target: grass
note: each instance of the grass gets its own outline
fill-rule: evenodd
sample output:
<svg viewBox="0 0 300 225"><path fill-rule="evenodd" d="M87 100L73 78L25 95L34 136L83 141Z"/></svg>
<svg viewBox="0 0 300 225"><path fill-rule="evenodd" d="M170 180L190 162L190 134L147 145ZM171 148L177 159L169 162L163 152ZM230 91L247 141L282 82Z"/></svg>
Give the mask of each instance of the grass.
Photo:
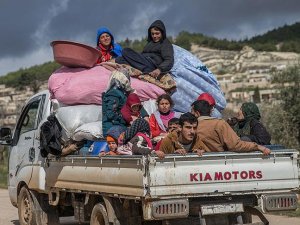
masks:
<svg viewBox="0 0 300 225"><path fill-rule="evenodd" d="M4 154L4 160L0 161L0 188L7 188L7 183L8 167L8 162L7 151L5 151Z"/></svg>

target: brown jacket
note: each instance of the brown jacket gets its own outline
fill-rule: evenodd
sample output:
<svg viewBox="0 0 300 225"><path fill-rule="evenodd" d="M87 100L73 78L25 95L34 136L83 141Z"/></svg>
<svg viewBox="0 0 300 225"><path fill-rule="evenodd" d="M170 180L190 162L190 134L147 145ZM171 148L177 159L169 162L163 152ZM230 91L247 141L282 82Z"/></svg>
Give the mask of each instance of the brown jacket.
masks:
<svg viewBox="0 0 300 225"><path fill-rule="evenodd" d="M174 154L175 150L180 149L185 149L179 141L178 133L176 131L169 134L163 139L162 140L159 150L164 152L166 154ZM196 136L191 146L191 148L189 152L193 152L195 150L199 149L203 149L204 145L200 139Z"/></svg>
<svg viewBox="0 0 300 225"><path fill-rule="evenodd" d="M206 116L200 116L198 119L197 135L204 144L204 150L207 152L217 152L228 151L243 152L258 151L258 144L251 142L247 142L240 140L240 139L227 122L222 119L215 118Z"/></svg>

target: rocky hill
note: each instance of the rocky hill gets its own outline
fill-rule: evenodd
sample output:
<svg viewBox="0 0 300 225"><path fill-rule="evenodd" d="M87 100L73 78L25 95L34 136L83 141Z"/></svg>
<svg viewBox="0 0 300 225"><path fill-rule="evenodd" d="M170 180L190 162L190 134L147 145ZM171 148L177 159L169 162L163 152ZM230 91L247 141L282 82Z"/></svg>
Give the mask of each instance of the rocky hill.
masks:
<svg viewBox="0 0 300 225"><path fill-rule="evenodd" d="M263 52L255 51L253 48L246 46L240 51L219 50L202 47L193 44L190 51L197 56L217 77L222 89L224 92L229 103L228 107L236 110L240 103L246 101L253 101L255 89L259 92L261 102L272 102L276 101L276 95L278 91L274 89L271 83L271 72L283 70L289 66L298 63L300 59L300 54L291 52Z"/></svg>

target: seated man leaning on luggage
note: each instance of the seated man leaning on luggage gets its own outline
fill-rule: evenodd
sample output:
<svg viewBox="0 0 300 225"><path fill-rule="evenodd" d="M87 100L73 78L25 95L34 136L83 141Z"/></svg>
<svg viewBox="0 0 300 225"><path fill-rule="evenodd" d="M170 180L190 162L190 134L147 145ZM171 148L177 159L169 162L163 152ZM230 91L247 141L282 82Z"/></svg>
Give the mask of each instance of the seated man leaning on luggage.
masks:
<svg viewBox="0 0 300 225"><path fill-rule="evenodd" d="M201 156L204 151L203 148L203 144L201 140L197 137L196 132L197 127L198 123L197 118L192 114L188 112L189 113L185 113L180 116L179 121L180 128L168 134L162 141L159 150L165 153L166 154L171 154L178 153L184 155L188 153L194 152Z"/></svg>
<svg viewBox="0 0 300 225"><path fill-rule="evenodd" d="M211 117L211 115L213 108L207 101L203 100L196 100L192 105L191 112L198 118L198 122L197 135L200 139L204 145L205 152L218 152L227 151L242 152L261 151L265 155L269 155L271 151L267 148L263 146L256 143L243 141L240 139L230 126L225 120Z"/></svg>

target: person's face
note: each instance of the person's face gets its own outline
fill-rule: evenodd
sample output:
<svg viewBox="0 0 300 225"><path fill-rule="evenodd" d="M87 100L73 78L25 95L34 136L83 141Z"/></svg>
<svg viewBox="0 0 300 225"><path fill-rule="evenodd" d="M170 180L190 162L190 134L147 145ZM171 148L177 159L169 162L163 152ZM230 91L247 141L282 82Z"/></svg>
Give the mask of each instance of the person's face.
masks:
<svg viewBox="0 0 300 225"><path fill-rule="evenodd" d="M198 111L194 110L194 106L192 106L191 109L191 114L193 114L196 118L200 117L200 113Z"/></svg>
<svg viewBox="0 0 300 225"><path fill-rule="evenodd" d="M117 146L116 142L108 142L108 146L110 151L116 151L117 150Z"/></svg>
<svg viewBox="0 0 300 225"><path fill-rule="evenodd" d="M197 123L194 123L192 124L188 122L184 122L183 126L181 130L182 139L185 141L189 141L189 142L193 140L196 134L197 127Z"/></svg>
<svg viewBox="0 0 300 225"><path fill-rule="evenodd" d="M170 124L168 127L168 132L178 131L180 129L180 125L178 124L173 123L175 124Z"/></svg>
<svg viewBox="0 0 300 225"><path fill-rule="evenodd" d="M100 44L105 47L109 47L111 44L111 37L108 33L104 33L100 36L99 40L99 44Z"/></svg>
<svg viewBox="0 0 300 225"><path fill-rule="evenodd" d="M158 106L158 110L163 113L165 113L169 112L171 107L170 103L167 99L163 99L159 102Z"/></svg>
<svg viewBox="0 0 300 225"><path fill-rule="evenodd" d="M162 37L162 35L161 31L155 28L152 28L150 29L151 35L153 42L155 42L155 43L160 41Z"/></svg>
<svg viewBox="0 0 300 225"><path fill-rule="evenodd" d="M134 112L138 112L140 109L140 104L136 104L131 106L131 110Z"/></svg>
<svg viewBox="0 0 300 225"><path fill-rule="evenodd" d="M243 120L245 118L241 109L240 109L237 114L237 119L239 120Z"/></svg>

